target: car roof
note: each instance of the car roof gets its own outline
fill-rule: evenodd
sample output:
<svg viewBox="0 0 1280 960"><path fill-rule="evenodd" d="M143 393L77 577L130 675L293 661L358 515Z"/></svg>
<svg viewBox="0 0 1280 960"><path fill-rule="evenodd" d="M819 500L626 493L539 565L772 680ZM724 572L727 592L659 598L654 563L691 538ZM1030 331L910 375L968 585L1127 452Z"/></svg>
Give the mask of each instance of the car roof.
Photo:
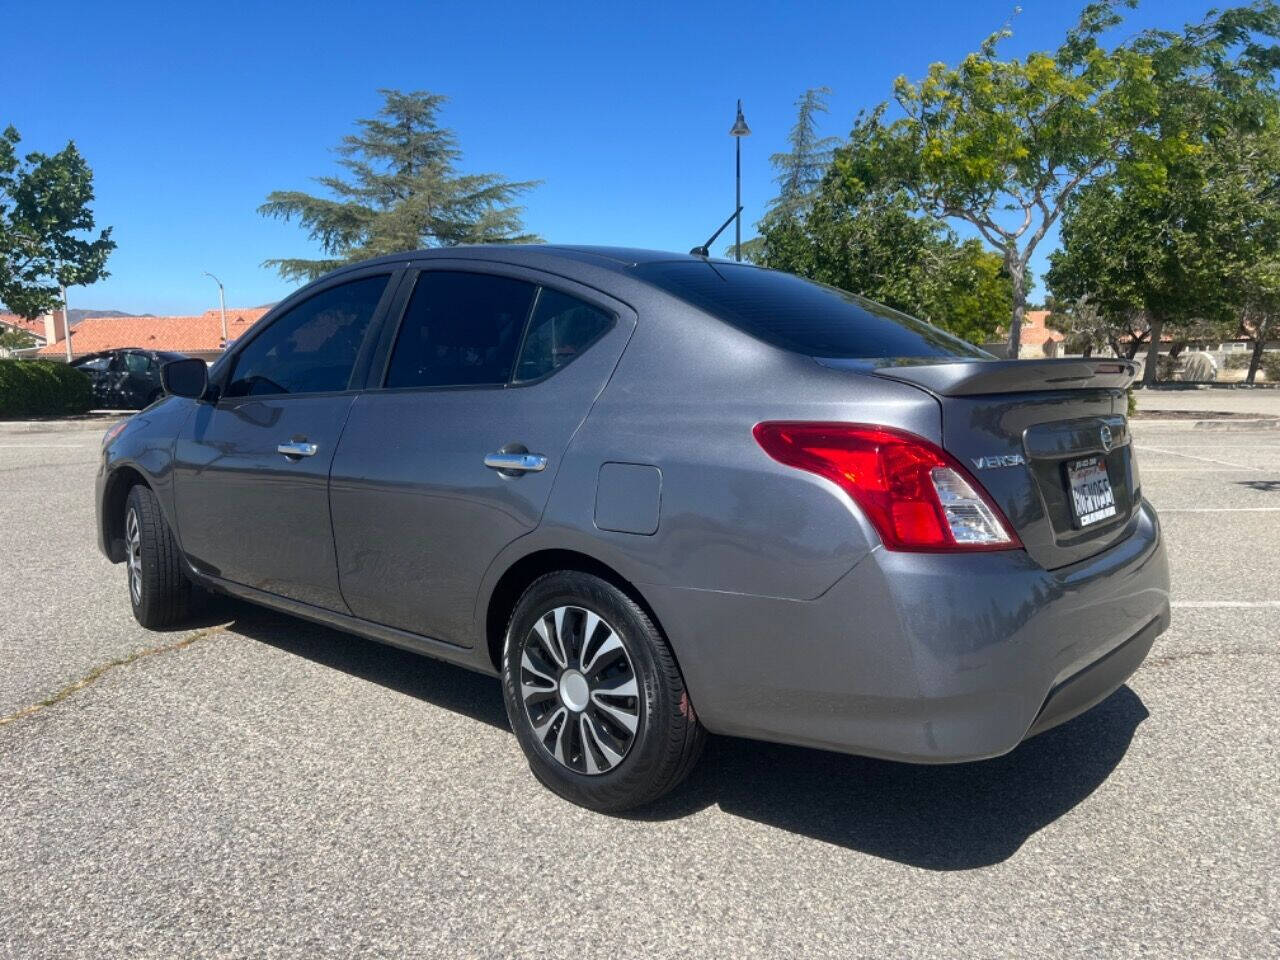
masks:
<svg viewBox="0 0 1280 960"><path fill-rule="evenodd" d="M546 267L557 261L591 265L620 272L624 272L640 264L677 261L706 262L703 258L688 254L639 248L591 245L535 244L486 244L433 248L388 255L342 267L343 271L385 263L430 259L472 259L533 267Z"/></svg>

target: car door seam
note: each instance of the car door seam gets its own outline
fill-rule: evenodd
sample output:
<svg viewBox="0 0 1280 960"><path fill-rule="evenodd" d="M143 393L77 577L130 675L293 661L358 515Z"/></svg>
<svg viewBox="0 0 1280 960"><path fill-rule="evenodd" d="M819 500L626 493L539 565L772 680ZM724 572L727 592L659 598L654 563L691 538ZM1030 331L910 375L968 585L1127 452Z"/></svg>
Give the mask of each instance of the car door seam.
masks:
<svg viewBox="0 0 1280 960"><path fill-rule="evenodd" d="M343 589L339 551L333 519L332 492L332 476L340 446L356 402L363 396L363 391L357 391L349 403L341 426L334 441L334 449L329 459L325 484L327 514L333 559L335 566L335 581L339 598L349 615L354 615L354 611L345 596Z"/></svg>

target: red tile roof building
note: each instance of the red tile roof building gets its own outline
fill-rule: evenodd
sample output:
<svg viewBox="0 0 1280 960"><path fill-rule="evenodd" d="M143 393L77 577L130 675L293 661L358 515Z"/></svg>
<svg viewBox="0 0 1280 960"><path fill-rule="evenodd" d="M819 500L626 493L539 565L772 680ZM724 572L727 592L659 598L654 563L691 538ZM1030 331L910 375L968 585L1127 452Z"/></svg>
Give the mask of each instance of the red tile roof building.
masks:
<svg viewBox="0 0 1280 960"><path fill-rule="evenodd" d="M110 349L130 347L152 350L173 351L212 359L223 351L220 311L216 308L196 316L86 317L72 328L71 338L74 357ZM270 308L227 308L227 324L228 340L234 341L245 334ZM66 345L63 339L42 347L37 354L43 357L66 358Z"/></svg>
<svg viewBox="0 0 1280 960"><path fill-rule="evenodd" d="M1046 327L1046 320L1051 311L1046 310L1029 310L1025 312L1021 333L1021 340L1022 344L1040 349L1047 343L1061 343L1065 338L1064 334Z"/></svg>
<svg viewBox="0 0 1280 960"><path fill-rule="evenodd" d="M7 329L15 330L27 333L36 338L38 342L42 344L45 338L45 327L41 319L29 320L14 314L0 313L0 333Z"/></svg>
<svg viewBox="0 0 1280 960"><path fill-rule="evenodd" d="M1050 312L1046 310L1027 310L1024 314L1021 330L1020 351L1019 356L1023 359L1034 359L1059 356L1063 349L1064 334L1047 327L1046 320ZM1008 329L1002 328L997 331L997 337L987 345L987 349L991 350L1001 357L1005 356L1004 345L1007 341Z"/></svg>

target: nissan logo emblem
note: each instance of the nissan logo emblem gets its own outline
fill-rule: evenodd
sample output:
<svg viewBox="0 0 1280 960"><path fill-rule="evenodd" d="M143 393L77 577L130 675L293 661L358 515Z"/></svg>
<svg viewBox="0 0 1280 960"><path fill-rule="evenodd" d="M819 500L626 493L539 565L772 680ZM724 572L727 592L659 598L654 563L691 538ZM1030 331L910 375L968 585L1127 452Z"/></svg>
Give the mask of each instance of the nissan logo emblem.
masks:
<svg viewBox="0 0 1280 960"><path fill-rule="evenodd" d="M1100 430L1100 440L1104 452L1110 452L1113 445L1113 436L1110 427L1104 424Z"/></svg>

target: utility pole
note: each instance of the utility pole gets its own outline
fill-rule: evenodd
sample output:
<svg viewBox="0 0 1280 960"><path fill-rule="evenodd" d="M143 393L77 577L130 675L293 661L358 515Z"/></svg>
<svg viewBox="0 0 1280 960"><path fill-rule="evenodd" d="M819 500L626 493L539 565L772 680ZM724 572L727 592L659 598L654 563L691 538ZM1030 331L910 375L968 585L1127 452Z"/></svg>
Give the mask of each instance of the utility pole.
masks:
<svg viewBox="0 0 1280 960"><path fill-rule="evenodd" d="M741 145L742 138L750 135L750 130L743 115L741 98L737 102L737 113L734 125L729 132L735 141L736 178L735 227L735 261L741 261Z"/></svg>
<svg viewBox="0 0 1280 960"><path fill-rule="evenodd" d="M219 291L219 298L221 317L222 346L225 351L227 346L228 336L228 332L225 307L225 300L223 284L217 277L205 270L202 274L214 280L218 287Z"/></svg>
<svg viewBox="0 0 1280 960"><path fill-rule="evenodd" d="M64 333L66 345L66 360L69 365L73 359L73 352L71 340L71 326L69 314L69 308L66 285L64 283L61 288L64 312Z"/></svg>

